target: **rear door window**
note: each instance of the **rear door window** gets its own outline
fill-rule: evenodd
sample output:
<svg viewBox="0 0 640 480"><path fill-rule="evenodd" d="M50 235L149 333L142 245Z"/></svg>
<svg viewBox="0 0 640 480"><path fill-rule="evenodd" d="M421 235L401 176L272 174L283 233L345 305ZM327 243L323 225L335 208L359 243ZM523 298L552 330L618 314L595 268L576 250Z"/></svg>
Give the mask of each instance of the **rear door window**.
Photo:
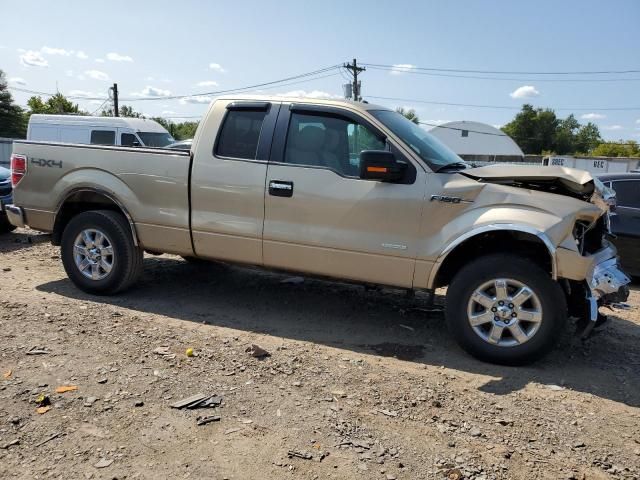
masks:
<svg viewBox="0 0 640 480"><path fill-rule="evenodd" d="M225 118L220 134L215 152L217 156L252 160L256 159L256 155L261 131L262 127L267 111L259 110L238 109L240 110L229 110Z"/></svg>
<svg viewBox="0 0 640 480"><path fill-rule="evenodd" d="M91 130L91 144L102 145L115 145L115 131L111 130Z"/></svg>
<svg viewBox="0 0 640 480"><path fill-rule="evenodd" d="M640 208L640 180L628 180L624 181L613 181L612 185L616 193L617 205L624 207Z"/></svg>

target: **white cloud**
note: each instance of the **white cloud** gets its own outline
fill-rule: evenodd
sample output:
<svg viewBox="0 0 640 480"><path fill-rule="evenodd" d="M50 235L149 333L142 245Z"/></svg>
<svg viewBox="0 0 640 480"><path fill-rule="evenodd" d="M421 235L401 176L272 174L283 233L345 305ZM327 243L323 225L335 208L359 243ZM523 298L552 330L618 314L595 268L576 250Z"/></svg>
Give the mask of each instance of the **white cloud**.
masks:
<svg viewBox="0 0 640 480"><path fill-rule="evenodd" d="M72 90L68 92L70 96L88 98L107 98L107 95L103 93L96 93L88 91L80 90Z"/></svg>
<svg viewBox="0 0 640 480"><path fill-rule="evenodd" d="M22 65L30 67L48 67L48 61L43 57L39 51L28 50L21 54L19 58Z"/></svg>
<svg viewBox="0 0 640 480"><path fill-rule="evenodd" d="M52 55L69 56L73 55L73 50L67 50L59 48L54 48L46 46L42 47L41 52L48 55Z"/></svg>
<svg viewBox="0 0 640 480"><path fill-rule="evenodd" d="M132 96L147 97L162 97L171 95L171 91L158 88L151 86L147 86L140 92L134 92L131 94Z"/></svg>
<svg viewBox="0 0 640 480"><path fill-rule="evenodd" d="M127 55L123 55L113 52L111 52L106 55L107 59L111 61L122 62L133 62L133 58Z"/></svg>
<svg viewBox="0 0 640 480"><path fill-rule="evenodd" d="M88 70L84 72L88 77L93 79L103 81L107 81L109 80L109 76L105 73L101 71L95 70Z"/></svg>
<svg viewBox="0 0 640 480"><path fill-rule="evenodd" d="M216 71L220 73L225 73L226 71L220 64L216 63L210 63L209 65L209 69L212 70Z"/></svg>
<svg viewBox="0 0 640 480"><path fill-rule="evenodd" d="M96 58L94 61L97 63L105 63L105 60L101 58Z"/></svg>
<svg viewBox="0 0 640 480"><path fill-rule="evenodd" d="M540 95L540 93L534 86L526 85L518 88L514 91L509 94L513 99L527 98L536 97Z"/></svg>
<svg viewBox="0 0 640 480"><path fill-rule="evenodd" d="M315 90L308 92L304 90L294 90L288 92L276 94L277 96L290 97L314 98L317 99L335 99L344 98L340 95L337 95L326 92L325 91Z"/></svg>
<svg viewBox="0 0 640 480"><path fill-rule="evenodd" d="M8 78L7 81L10 85L14 85L25 86L27 85L26 81L23 78L19 77L10 77L12 78Z"/></svg>
<svg viewBox="0 0 640 480"><path fill-rule="evenodd" d="M88 59L88 55L83 51L81 50L76 52L76 57L83 60Z"/></svg>
<svg viewBox="0 0 640 480"><path fill-rule="evenodd" d="M411 64L393 64L390 73L392 75L399 75L410 72L414 69L415 69L415 66Z"/></svg>
<svg viewBox="0 0 640 480"><path fill-rule="evenodd" d="M197 83L197 86L205 87L216 86L216 88L219 84L215 81L202 81Z"/></svg>
<svg viewBox="0 0 640 480"><path fill-rule="evenodd" d="M640 124L640 119L638 119L634 122L637 124Z"/></svg>
<svg viewBox="0 0 640 480"><path fill-rule="evenodd" d="M177 112L169 110L165 110L160 113L163 115L173 115L177 114Z"/></svg>
<svg viewBox="0 0 640 480"><path fill-rule="evenodd" d="M616 124L612 125L609 125L600 127L604 130L611 131L613 131L623 130L624 128L623 126Z"/></svg>
<svg viewBox="0 0 640 480"><path fill-rule="evenodd" d="M180 103L183 104L208 104L212 102L214 97L203 95L199 96L193 96L180 99Z"/></svg>
<svg viewBox="0 0 640 480"><path fill-rule="evenodd" d="M606 115L595 113L588 113L581 115L580 119L587 120L598 120L606 118Z"/></svg>

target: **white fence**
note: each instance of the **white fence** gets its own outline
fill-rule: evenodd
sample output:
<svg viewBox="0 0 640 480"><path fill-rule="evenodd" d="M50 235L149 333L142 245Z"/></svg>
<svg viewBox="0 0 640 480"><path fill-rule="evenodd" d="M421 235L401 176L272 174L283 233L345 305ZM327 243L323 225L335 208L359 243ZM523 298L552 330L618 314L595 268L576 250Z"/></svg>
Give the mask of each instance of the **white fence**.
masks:
<svg viewBox="0 0 640 480"><path fill-rule="evenodd" d="M0 138L0 166L6 167L8 168L10 164L10 158L12 151L12 146L13 140L6 138Z"/></svg>

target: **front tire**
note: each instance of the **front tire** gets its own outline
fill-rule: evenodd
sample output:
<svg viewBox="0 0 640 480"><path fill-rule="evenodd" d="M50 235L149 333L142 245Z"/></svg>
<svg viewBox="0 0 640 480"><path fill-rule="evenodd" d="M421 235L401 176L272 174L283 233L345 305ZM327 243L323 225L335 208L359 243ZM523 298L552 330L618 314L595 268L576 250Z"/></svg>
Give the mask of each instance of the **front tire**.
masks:
<svg viewBox="0 0 640 480"><path fill-rule="evenodd" d="M447 291L445 312L449 329L462 348L480 360L507 365L519 365L529 363L543 357L562 336L567 321L567 308L564 293L558 284L541 268L531 260L510 254L495 254L480 258L468 264L457 273Z"/></svg>
<svg viewBox="0 0 640 480"><path fill-rule="evenodd" d="M76 286L87 293L101 295L111 295L124 290L136 281L142 271L143 250L135 246L129 225L124 217L119 213L107 210L97 210L82 213L72 218L64 230L61 241L61 256L66 273Z"/></svg>

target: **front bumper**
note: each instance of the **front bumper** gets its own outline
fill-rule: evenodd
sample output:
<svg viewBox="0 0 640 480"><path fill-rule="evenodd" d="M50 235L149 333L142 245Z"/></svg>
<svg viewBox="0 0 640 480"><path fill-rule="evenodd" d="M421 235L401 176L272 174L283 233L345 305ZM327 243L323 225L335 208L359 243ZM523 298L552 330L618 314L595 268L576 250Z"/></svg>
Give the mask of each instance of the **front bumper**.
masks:
<svg viewBox="0 0 640 480"><path fill-rule="evenodd" d="M5 211L8 219L11 224L17 227L25 227L25 218L23 209L14 205L10 204L3 207Z"/></svg>
<svg viewBox="0 0 640 480"><path fill-rule="evenodd" d="M589 305L589 321L582 334L583 338L587 337L593 329L599 317L598 307L612 303L626 301L629 295L629 290L628 286L630 279L621 269L616 258L610 258L594 265L587 278L587 301Z"/></svg>

